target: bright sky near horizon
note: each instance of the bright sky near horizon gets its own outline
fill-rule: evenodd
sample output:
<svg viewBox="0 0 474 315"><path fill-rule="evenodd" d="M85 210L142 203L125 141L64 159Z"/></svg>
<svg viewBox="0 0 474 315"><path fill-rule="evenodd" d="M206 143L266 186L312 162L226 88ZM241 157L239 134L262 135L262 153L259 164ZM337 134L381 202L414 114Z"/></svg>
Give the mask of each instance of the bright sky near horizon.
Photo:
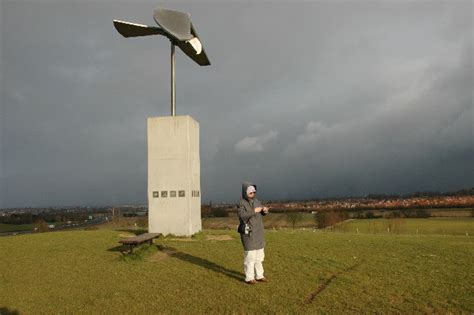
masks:
<svg viewBox="0 0 474 315"><path fill-rule="evenodd" d="M153 25L153 9L159 6L189 12L212 65L200 68L179 50L177 54L177 114L190 114L201 124L201 188L203 201L235 201L240 198L240 182L251 181L258 184L261 199L298 199L378 193L404 193L416 191L451 191L474 186L473 89L473 1L467 1L179 1L165 2L141 1L132 5L119 1L0 0L0 207L129 204L146 204L146 117L169 115L169 41L162 37L124 39L114 29L112 19Z"/></svg>

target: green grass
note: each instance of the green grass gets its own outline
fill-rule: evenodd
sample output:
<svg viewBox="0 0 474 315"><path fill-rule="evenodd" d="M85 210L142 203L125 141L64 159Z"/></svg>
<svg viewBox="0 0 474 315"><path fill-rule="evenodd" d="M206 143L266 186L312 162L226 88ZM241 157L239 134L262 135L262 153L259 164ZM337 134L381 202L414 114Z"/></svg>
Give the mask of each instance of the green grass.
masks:
<svg viewBox="0 0 474 315"><path fill-rule="evenodd" d="M24 231L33 230L35 225L36 224L8 224L0 223L0 232L7 232ZM47 225L53 224L56 228L66 224L66 222L46 222Z"/></svg>
<svg viewBox="0 0 474 315"><path fill-rule="evenodd" d="M267 231L265 270L270 282L250 286L243 283L242 262L243 251L237 232L231 231L207 230L191 239L168 237L156 240L154 249L144 246L135 259L124 259L117 242L127 233L119 231L101 229L90 231L69 231L4 237L0 238L0 310L17 311L21 314L42 314L61 313L72 314L125 313L142 314L165 313L326 313L334 314L349 313L444 313L471 314L474 310L473 287L474 281L474 237L459 236L335 233L307 230L293 230ZM216 240L216 235L231 236L232 240Z"/></svg>
<svg viewBox="0 0 474 315"><path fill-rule="evenodd" d="M381 233L386 234L390 233L401 234L409 234L413 235L420 234L431 235L429 234L446 235L464 235L474 236L474 218L438 218L416 219L376 219L350 220L329 229L340 232L363 233Z"/></svg>
<svg viewBox="0 0 474 315"><path fill-rule="evenodd" d="M0 232L9 232L22 231L33 230L33 224L8 224L0 223Z"/></svg>

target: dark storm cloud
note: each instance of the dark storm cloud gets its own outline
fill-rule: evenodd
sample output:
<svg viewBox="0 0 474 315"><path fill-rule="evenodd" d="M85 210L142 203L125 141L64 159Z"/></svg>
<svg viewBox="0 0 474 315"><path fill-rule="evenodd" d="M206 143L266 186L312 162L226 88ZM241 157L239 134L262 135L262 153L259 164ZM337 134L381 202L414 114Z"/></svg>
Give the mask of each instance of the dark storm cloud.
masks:
<svg viewBox="0 0 474 315"><path fill-rule="evenodd" d="M211 60L212 67L197 67L179 51L177 61L178 114L189 114L201 123L201 181L204 200L235 200L239 194L239 183L245 179L261 183L262 197L274 199L319 197L377 192L406 192L416 190L452 190L474 185L471 163L473 156L472 2L446 2L397 3L353 2L258 3L174 2L163 6L190 12ZM122 39L113 29L111 21L115 18L152 24L152 11L156 4L150 2L128 5L118 2L47 2L3 1L1 20L1 96L2 168L3 206L128 203L146 203L146 117L169 115L169 43L163 38Z"/></svg>

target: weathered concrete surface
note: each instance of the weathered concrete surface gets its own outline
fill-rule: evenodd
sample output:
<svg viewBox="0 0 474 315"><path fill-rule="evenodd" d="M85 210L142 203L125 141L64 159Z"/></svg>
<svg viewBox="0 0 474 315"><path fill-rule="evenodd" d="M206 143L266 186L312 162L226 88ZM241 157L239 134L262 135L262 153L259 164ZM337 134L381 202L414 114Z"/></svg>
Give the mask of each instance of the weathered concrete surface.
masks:
<svg viewBox="0 0 474 315"><path fill-rule="evenodd" d="M201 220L200 166L199 143L199 123L189 116L151 117L147 119L148 167L148 185L149 233L157 233L189 236L200 231L202 227Z"/></svg>

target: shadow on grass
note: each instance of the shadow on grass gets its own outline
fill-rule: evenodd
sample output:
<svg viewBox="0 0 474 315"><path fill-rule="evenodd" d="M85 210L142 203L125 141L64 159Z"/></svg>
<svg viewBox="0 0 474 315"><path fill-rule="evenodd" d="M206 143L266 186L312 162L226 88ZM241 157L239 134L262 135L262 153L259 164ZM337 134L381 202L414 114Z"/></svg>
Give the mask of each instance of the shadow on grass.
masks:
<svg viewBox="0 0 474 315"><path fill-rule="evenodd" d="M123 255L121 255L117 258L122 261L141 261L153 254L157 252L157 247L147 243L132 247L134 248L133 252L130 252L130 245L121 245L107 249L107 251L114 252L119 252Z"/></svg>
<svg viewBox="0 0 474 315"><path fill-rule="evenodd" d="M309 294L304 301L304 304L310 304L316 297L319 294L326 289L333 280L342 274L347 273L353 270L365 262L363 259L355 264L350 266L335 273L334 273L327 279L314 291Z"/></svg>
<svg viewBox="0 0 474 315"><path fill-rule="evenodd" d="M0 307L0 315L19 315L20 313L16 310L12 310L7 307Z"/></svg>
<svg viewBox="0 0 474 315"><path fill-rule="evenodd" d="M157 245L158 249L163 252L172 257L179 259L183 261L188 262L224 275L234 279L240 282L246 277L241 273L234 270L228 269L213 262L206 259L181 252L176 249L175 248L161 245Z"/></svg>

